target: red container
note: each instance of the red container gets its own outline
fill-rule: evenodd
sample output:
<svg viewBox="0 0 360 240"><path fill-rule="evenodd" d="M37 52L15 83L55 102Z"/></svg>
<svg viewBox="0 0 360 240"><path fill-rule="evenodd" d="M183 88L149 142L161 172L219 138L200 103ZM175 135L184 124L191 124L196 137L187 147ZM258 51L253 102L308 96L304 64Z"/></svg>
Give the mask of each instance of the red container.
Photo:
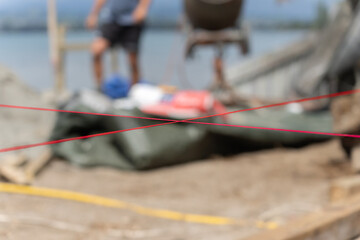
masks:
<svg viewBox="0 0 360 240"><path fill-rule="evenodd" d="M174 95L172 102L172 105L176 108L191 108L196 109L202 112L207 112L213 108L214 104L214 99L212 95L209 92L205 91L180 91Z"/></svg>

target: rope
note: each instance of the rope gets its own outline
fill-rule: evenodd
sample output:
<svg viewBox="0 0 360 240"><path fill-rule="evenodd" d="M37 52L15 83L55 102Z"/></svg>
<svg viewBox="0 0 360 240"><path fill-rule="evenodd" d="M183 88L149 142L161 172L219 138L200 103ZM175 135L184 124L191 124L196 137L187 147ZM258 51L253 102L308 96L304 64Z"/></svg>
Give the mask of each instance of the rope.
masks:
<svg viewBox="0 0 360 240"><path fill-rule="evenodd" d="M114 199L97 196L69 191L46 188L34 187L3 183L0 183L0 192L5 193L24 195L35 196L55 199L71 201L87 204L111 208L127 210L136 213L140 215L168 220L210 225L219 225L217 226L231 225L245 227L253 227L261 229L274 229L278 227L278 224L274 222L254 221L249 221L238 219L224 217L192 214L160 209L150 208Z"/></svg>

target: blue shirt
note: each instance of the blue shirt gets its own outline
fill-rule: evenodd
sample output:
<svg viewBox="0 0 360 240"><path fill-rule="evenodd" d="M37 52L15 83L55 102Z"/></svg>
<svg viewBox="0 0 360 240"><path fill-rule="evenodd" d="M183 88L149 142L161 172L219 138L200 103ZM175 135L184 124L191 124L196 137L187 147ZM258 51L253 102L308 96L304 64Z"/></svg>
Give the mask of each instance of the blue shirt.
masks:
<svg viewBox="0 0 360 240"><path fill-rule="evenodd" d="M139 0L107 0L107 1L103 10L102 15L102 19L104 23L116 23L123 26L135 25L132 15L139 3Z"/></svg>

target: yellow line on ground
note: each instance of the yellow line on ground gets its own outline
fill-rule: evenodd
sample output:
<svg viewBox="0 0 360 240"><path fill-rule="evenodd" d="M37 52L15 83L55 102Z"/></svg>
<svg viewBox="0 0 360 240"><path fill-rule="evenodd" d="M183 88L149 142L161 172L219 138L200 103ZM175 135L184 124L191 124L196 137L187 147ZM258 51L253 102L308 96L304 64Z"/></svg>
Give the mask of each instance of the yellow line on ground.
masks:
<svg viewBox="0 0 360 240"><path fill-rule="evenodd" d="M131 211L141 215L164 219L193 223L197 223L211 225L235 225L245 227L254 227L262 229L274 229L278 227L278 224L274 222L250 221L236 219L224 217L202 215L190 214L173 211L159 209L155 209L121 201L114 199L106 198L98 196L74 192L69 191L27 186L3 183L0 183L0 192L6 193L37 196L49 198L66 200L95 205L112 208L123 209Z"/></svg>

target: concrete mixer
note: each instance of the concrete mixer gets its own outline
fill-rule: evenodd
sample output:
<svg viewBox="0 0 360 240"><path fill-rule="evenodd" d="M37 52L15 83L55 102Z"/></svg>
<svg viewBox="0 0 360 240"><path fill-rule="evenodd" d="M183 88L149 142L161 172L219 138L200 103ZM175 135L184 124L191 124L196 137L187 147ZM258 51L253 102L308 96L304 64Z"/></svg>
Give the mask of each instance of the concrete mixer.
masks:
<svg viewBox="0 0 360 240"><path fill-rule="evenodd" d="M205 45L212 45L216 51L216 55L213 66L215 76L213 88L218 89L224 89L231 90L227 84L224 77L223 54L225 45L233 44L237 44L244 55L249 52L248 35L248 29L242 20L242 12L244 0L184 0L185 20L185 26L187 37L185 52L185 57L192 57L195 48ZM227 91L226 96L230 96L231 99L239 99L232 91ZM233 100L229 102L234 102Z"/></svg>
<svg viewBox="0 0 360 240"><path fill-rule="evenodd" d="M220 30L231 27L234 27L241 13L243 4L243 0L185 0L184 8L188 18L193 27L208 30Z"/></svg>

